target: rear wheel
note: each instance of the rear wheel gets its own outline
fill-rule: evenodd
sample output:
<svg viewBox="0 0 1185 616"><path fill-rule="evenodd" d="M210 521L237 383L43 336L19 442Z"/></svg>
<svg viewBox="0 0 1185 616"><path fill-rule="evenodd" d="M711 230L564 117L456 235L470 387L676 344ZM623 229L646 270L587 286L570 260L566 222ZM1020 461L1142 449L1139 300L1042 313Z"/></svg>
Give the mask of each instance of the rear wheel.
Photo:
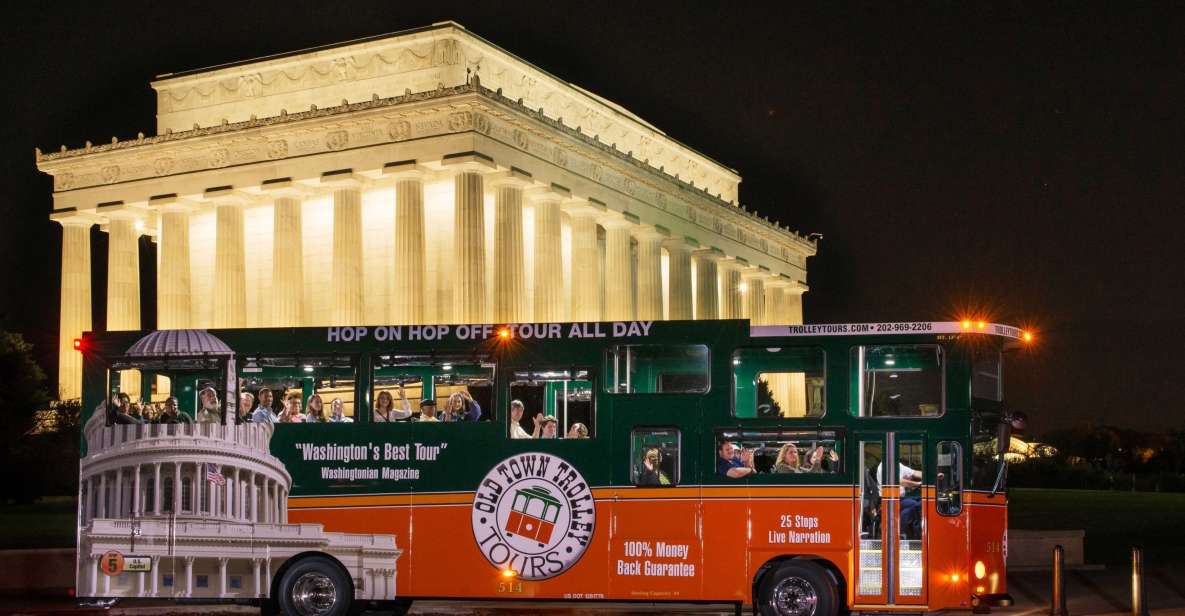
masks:
<svg viewBox="0 0 1185 616"><path fill-rule="evenodd" d="M279 583L277 597L278 606L285 616L347 616L351 611L352 588L349 578L336 563L321 557L309 557L299 561L287 570Z"/></svg>
<svg viewBox="0 0 1185 616"><path fill-rule="evenodd" d="M762 616L833 616L837 613L838 603L838 593L835 584L829 574L820 566L812 562L804 560L789 560L777 566L763 578L758 591L757 606Z"/></svg>

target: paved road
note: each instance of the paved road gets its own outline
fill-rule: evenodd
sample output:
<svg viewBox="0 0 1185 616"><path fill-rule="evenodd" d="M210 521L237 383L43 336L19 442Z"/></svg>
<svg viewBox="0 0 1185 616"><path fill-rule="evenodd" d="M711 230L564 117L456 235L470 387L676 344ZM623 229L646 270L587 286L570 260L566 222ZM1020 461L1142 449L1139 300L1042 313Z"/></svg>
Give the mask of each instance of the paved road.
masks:
<svg viewBox="0 0 1185 616"><path fill-rule="evenodd" d="M416 603L411 613L417 616L547 616L605 614L673 615L686 614L731 616L734 612L726 606L622 604L606 603L576 605L557 603L490 603L433 601ZM0 595L0 615L59 616L250 616L259 613L256 608L229 606L180 606L169 604L150 607L117 607L107 611L77 609L67 597L29 598ZM1067 608L1072 616L1130 614L1130 573L1122 568L1102 569L1069 570L1066 577ZM1185 569L1149 569L1145 585L1147 602L1155 616L1185 616ZM1012 609L995 609L993 613L1011 616L1035 616L1047 614L1050 580L1049 571L1013 572L1009 576L1009 590L1018 603Z"/></svg>

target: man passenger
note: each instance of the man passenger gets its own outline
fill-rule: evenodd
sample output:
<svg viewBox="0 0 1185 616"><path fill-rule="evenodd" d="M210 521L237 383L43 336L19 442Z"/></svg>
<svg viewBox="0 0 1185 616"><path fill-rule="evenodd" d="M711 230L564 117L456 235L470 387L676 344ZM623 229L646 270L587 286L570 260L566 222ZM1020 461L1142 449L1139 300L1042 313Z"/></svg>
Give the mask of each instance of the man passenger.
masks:
<svg viewBox="0 0 1185 616"><path fill-rule="evenodd" d="M717 471L719 475L731 478L741 478L749 476L756 472L753 466L752 455L748 450L738 446L731 441L722 441L718 449Z"/></svg>
<svg viewBox="0 0 1185 616"><path fill-rule="evenodd" d="M251 408L254 402L254 397L250 392L244 391L240 394L239 405L237 409L236 423L239 424L252 422Z"/></svg>
<svg viewBox="0 0 1185 616"><path fill-rule="evenodd" d="M276 418L272 410L273 393L270 389L265 387L258 390L258 406L251 415L251 422L256 423L274 423Z"/></svg>
<svg viewBox="0 0 1185 616"><path fill-rule="evenodd" d="M198 396L200 409L197 419L198 423L221 423L221 416L218 397L216 391L211 387L205 387L200 391Z"/></svg>
<svg viewBox="0 0 1185 616"><path fill-rule="evenodd" d="M510 402L510 439L528 439L533 438L531 434L527 433L521 426L521 420L525 411L525 407L522 401L517 399Z"/></svg>
<svg viewBox="0 0 1185 616"><path fill-rule="evenodd" d="M423 399L420 404L420 416L418 421L425 422L438 422L441 420L437 416L437 409L435 400L431 399Z"/></svg>

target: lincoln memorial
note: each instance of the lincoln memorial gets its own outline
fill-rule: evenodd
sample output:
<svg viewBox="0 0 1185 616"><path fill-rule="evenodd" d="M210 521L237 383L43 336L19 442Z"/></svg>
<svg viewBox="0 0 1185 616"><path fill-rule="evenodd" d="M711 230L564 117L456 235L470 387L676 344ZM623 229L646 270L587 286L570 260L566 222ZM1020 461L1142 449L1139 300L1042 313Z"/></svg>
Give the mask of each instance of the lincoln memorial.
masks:
<svg viewBox="0 0 1185 616"><path fill-rule="evenodd" d="M815 243L739 204L737 172L687 147L626 109L532 65L450 21L410 31L157 77L157 132L36 154L38 168L53 177L53 218L63 229L61 287L59 396L79 397L82 361L72 344L82 331L344 325L746 318L756 324L801 323L807 258L815 254ZM95 225L108 234L105 324L92 320L91 233ZM140 236L155 242L157 322L141 323Z"/></svg>

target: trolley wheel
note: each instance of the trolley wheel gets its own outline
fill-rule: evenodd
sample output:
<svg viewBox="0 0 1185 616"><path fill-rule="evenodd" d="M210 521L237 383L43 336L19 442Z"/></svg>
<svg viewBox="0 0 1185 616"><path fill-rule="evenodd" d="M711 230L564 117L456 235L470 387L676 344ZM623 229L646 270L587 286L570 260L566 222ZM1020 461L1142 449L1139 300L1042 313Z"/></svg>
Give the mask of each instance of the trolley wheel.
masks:
<svg viewBox="0 0 1185 616"><path fill-rule="evenodd" d="M819 565L807 560L787 560L765 575L758 590L757 606L761 616L836 616L839 601L837 588L829 574Z"/></svg>
<svg viewBox="0 0 1185 616"><path fill-rule="evenodd" d="M348 616L351 612L352 595L351 582L346 573L335 563L325 558L315 556L301 559L286 571L279 584L276 601L281 612L286 616Z"/></svg>

